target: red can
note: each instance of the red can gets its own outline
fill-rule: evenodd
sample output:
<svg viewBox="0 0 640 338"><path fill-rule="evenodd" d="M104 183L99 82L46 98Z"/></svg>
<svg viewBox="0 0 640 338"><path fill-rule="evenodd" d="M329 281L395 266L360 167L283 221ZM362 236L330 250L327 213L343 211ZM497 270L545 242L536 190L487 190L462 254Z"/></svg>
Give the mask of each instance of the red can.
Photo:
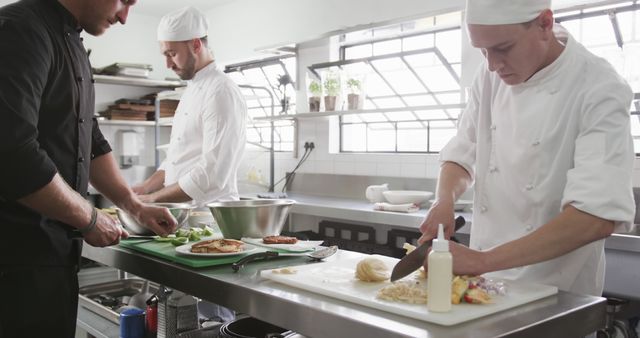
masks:
<svg viewBox="0 0 640 338"><path fill-rule="evenodd" d="M147 333L147 337L156 337L157 333L157 303L153 303L152 305L147 305L146 310L145 325Z"/></svg>

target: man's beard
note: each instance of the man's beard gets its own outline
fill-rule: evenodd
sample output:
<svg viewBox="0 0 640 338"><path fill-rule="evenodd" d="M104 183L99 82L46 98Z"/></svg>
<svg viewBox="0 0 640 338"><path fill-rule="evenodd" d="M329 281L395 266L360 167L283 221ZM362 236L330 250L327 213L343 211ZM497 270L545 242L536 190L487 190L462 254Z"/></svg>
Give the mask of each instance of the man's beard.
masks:
<svg viewBox="0 0 640 338"><path fill-rule="evenodd" d="M194 56L191 54L189 54L185 63L185 65L181 68L182 72L181 74L178 74L181 80L190 80L194 77L195 73L195 65L196 61Z"/></svg>

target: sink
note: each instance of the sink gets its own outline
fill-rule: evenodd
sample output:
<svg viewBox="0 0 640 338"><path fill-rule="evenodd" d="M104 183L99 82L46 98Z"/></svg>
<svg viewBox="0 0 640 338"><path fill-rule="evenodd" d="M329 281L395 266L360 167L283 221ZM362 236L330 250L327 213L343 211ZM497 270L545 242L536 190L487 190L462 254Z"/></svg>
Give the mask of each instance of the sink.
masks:
<svg viewBox="0 0 640 338"><path fill-rule="evenodd" d="M122 279L102 283L83 286L79 290L79 305L103 317L116 324L119 324L119 316L118 309L127 305L129 297L137 293L142 291L145 281L141 279ZM149 286L149 292L156 293L160 286L150 281Z"/></svg>

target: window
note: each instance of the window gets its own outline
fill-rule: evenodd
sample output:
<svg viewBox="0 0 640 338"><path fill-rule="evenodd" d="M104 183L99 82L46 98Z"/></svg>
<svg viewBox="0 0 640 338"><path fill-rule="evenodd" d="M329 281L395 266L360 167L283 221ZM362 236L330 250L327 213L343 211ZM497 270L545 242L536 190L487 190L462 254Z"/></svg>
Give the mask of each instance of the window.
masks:
<svg viewBox="0 0 640 338"><path fill-rule="evenodd" d="M349 78L355 74L363 79L365 99L361 110L353 110L340 116L340 152L351 152L437 153L456 132L457 119L463 107L460 82L461 66L461 12L450 14L428 18L407 23L345 34L341 38L340 61L316 65L309 68L319 79L324 74L339 72Z"/></svg>
<svg viewBox="0 0 640 338"><path fill-rule="evenodd" d="M568 13L561 13L556 15L556 20L571 33L573 37L593 53L608 60L621 76L625 77L635 94L634 104L631 108L631 131L633 136L635 153L640 156L640 95L640 52L640 5L633 2L628 2L604 7L588 8Z"/></svg>
<svg viewBox="0 0 640 338"><path fill-rule="evenodd" d="M254 119L256 118L295 112L295 90L292 84L284 84L287 75L290 79L296 79L296 55L292 55L226 66L225 71L241 88L246 100L248 110L248 114L251 119L248 124L247 135L248 142L257 146L271 148L271 131L273 125L274 137L274 150L279 151L293 151L294 147L295 124L294 120L280 120L272 122Z"/></svg>

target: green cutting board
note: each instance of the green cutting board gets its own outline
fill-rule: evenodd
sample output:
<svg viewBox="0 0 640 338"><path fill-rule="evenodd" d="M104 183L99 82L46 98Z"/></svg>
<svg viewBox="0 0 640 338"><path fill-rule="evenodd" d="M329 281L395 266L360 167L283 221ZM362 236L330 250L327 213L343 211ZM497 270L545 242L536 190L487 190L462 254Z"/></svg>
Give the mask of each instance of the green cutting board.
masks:
<svg viewBox="0 0 640 338"><path fill-rule="evenodd" d="M169 242L160 242L152 240L128 239L120 240L120 246L148 254L165 259L191 267L197 268L202 267L206 267L219 265L230 264L240 259L244 254L215 258L186 256L177 254L175 250L175 246ZM258 251L250 251L253 253L265 251L258 247Z"/></svg>

